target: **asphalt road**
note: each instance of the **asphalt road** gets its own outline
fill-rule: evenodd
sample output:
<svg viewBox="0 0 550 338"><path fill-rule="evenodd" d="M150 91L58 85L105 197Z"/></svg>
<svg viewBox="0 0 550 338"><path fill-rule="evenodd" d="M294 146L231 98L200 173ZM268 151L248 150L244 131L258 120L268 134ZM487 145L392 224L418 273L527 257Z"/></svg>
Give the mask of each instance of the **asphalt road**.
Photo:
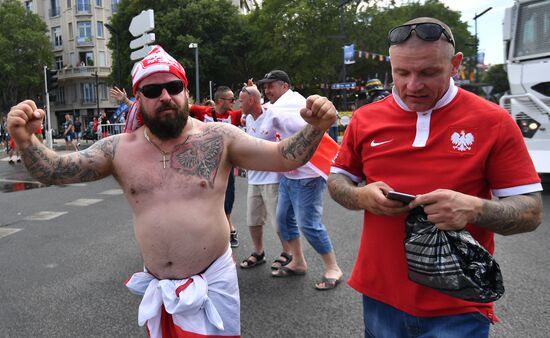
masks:
<svg viewBox="0 0 550 338"><path fill-rule="evenodd" d="M0 337L146 337L145 331L137 326L137 310L141 299L129 293L123 283L131 274L142 269L142 262L134 240L130 208L111 178L83 185L55 186L0 194ZM312 286L322 273L321 259L306 243L305 252L310 267L306 276L281 279L270 278L269 263L251 270L238 269L242 306L242 337L362 337L361 296L344 283L330 292L317 292ZM497 236L497 248L495 256L503 271L506 293L497 303L496 312L502 322L492 327L491 337L550 337L550 228L550 193L544 192L545 220L536 232L508 237ZM354 264L360 237L362 214L345 210L326 196L324 220L331 234L340 266L348 277ZM246 179L237 178L236 187L237 196L232 219L240 231L241 246L233 251L240 262L253 250L245 225L245 209ZM13 181L29 180L21 165L10 166L4 161L0 161L0 191L13 189ZM265 238L267 258L271 261L281 251L270 228L266 230ZM55 216L42 211L64 213L50 220L36 220L32 218Z"/></svg>

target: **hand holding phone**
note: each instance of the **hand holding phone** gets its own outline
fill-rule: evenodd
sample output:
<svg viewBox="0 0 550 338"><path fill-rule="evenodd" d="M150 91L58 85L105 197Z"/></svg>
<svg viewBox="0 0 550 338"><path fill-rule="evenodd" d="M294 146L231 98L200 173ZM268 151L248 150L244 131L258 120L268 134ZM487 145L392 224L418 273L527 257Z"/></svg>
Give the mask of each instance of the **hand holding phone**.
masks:
<svg viewBox="0 0 550 338"><path fill-rule="evenodd" d="M390 191L386 194L386 198L393 200L399 201L403 203L408 204L413 201L416 197L416 196L404 193L394 191Z"/></svg>

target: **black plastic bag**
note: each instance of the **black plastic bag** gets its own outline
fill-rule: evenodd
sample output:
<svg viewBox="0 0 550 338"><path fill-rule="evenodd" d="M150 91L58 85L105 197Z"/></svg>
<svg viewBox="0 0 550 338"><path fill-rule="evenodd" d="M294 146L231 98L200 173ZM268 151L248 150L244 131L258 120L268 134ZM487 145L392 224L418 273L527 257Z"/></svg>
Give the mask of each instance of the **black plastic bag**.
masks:
<svg viewBox="0 0 550 338"><path fill-rule="evenodd" d="M433 223L429 222L423 208L418 207L410 211L405 223L406 228L405 249L409 272L409 279L417 283L434 289L451 296L470 301L484 303L492 302L500 298L504 293L504 289L502 275L498 264L485 248L480 245L467 230L455 231L444 231L437 229Z"/></svg>

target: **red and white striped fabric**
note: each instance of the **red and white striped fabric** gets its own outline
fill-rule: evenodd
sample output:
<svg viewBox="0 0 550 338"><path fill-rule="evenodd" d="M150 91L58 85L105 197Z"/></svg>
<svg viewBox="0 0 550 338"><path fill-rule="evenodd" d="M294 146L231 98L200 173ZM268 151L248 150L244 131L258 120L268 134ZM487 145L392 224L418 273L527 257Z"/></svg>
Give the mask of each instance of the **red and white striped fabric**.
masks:
<svg viewBox="0 0 550 338"><path fill-rule="evenodd" d="M138 313L138 323L141 327L146 324L149 336L154 338L181 337L192 338L201 337L240 337L240 300L235 263L232 258L230 248L225 254L212 263L204 273L181 280L159 280L148 272L137 272L125 283L132 293L143 296Z"/></svg>

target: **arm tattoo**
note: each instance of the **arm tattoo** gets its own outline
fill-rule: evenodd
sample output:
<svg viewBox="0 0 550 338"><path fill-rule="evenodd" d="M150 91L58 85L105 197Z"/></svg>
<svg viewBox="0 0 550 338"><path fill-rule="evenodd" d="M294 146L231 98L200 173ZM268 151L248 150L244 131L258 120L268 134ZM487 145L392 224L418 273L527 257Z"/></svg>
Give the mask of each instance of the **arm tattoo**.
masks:
<svg viewBox="0 0 550 338"><path fill-rule="evenodd" d="M188 142L176 146L172 154L171 167L177 170L181 174L189 176L195 176L208 181L210 186L213 187L214 181L220 164L224 146L224 141L223 136L225 128L220 128L215 127L211 128L207 128L203 134L191 136Z"/></svg>
<svg viewBox="0 0 550 338"><path fill-rule="evenodd" d="M308 125L288 139L283 140L281 148L281 153L284 158L287 159L298 161L303 164L307 163L313 155L323 136L324 132L310 125Z"/></svg>
<svg viewBox="0 0 550 338"><path fill-rule="evenodd" d="M46 147L42 144L34 143L22 151L22 156L25 166L31 175L42 183L49 184L59 184L94 181L107 176L111 172L107 169L112 165L119 139L118 135L101 140L85 150L61 156Z"/></svg>
<svg viewBox="0 0 550 338"><path fill-rule="evenodd" d="M359 203L357 196L354 192L356 186L353 181L344 175L340 174L331 174L328 179L328 189L332 199L344 207L351 210L360 210Z"/></svg>
<svg viewBox="0 0 550 338"><path fill-rule="evenodd" d="M491 230L496 233L503 235L509 235L532 231L536 229L542 220L542 201L540 192L508 197L497 201L484 200L482 211L474 221L473 223L481 227Z"/></svg>

